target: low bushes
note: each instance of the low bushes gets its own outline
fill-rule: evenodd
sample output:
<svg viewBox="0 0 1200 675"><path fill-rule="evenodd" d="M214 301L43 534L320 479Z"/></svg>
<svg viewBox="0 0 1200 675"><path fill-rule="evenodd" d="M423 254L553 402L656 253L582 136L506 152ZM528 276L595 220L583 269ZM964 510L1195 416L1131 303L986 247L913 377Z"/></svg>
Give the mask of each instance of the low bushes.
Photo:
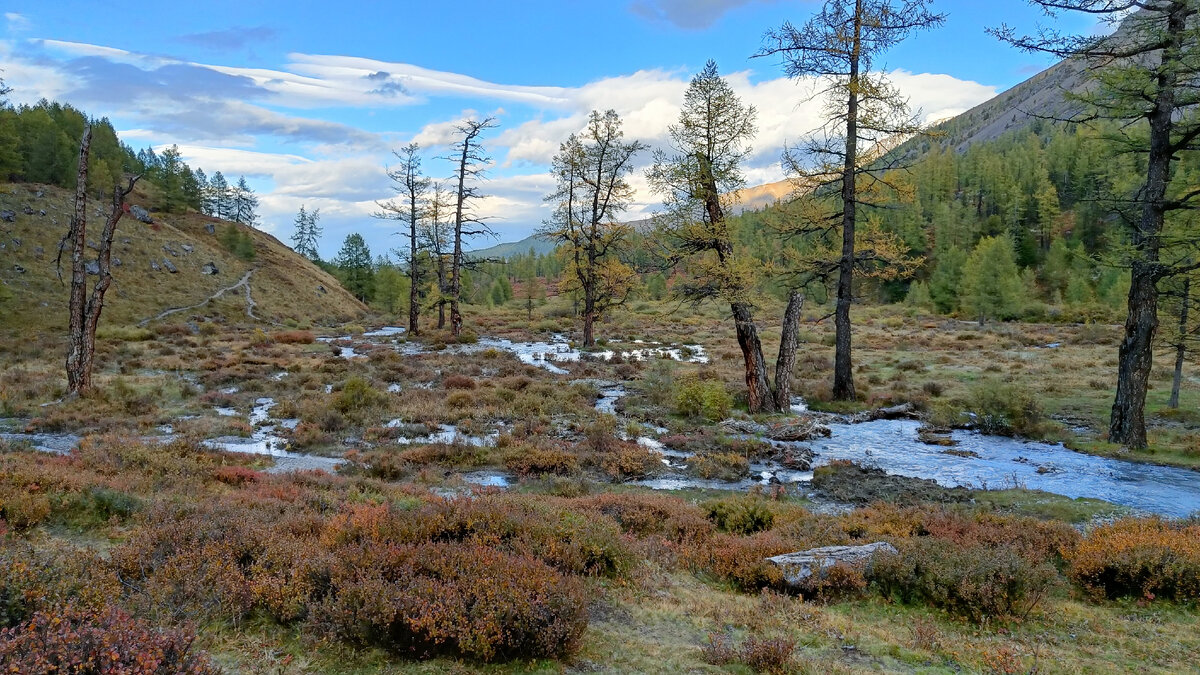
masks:
<svg viewBox="0 0 1200 675"><path fill-rule="evenodd" d="M581 585L531 557L501 552L484 546L430 543L412 546L364 547L342 551L330 574L331 593L314 609L313 623L323 631L354 643L379 647L420 659L448 653L487 661L510 658L551 658L568 654L574 649L587 626L587 606Z"/></svg>
<svg viewBox="0 0 1200 675"><path fill-rule="evenodd" d="M510 451L504 462L508 469L521 476L560 475L572 475L578 473L580 469L579 459L573 454L562 449L524 446L520 446Z"/></svg>
<svg viewBox="0 0 1200 675"><path fill-rule="evenodd" d="M997 380L986 380L977 384L971 391L969 405L975 416L976 425L982 433L1035 436L1042 419L1042 411L1039 401L1033 392L1018 384L1001 382Z"/></svg>
<svg viewBox="0 0 1200 675"><path fill-rule="evenodd" d="M675 395L675 409L681 415L692 418L700 418L710 421L718 421L728 417L733 405L733 399L722 382L715 380L706 380L695 378L683 381Z"/></svg>
<svg viewBox="0 0 1200 675"><path fill-rule="evenodd" d="M703 647L702 654L704 661L709 664L722 666L741 662L756 672L769 673L783 673L792 672L792 656L796 646L794 641L784 638L762 638L752 635L747 637L741 645L735 645L731 637L725 633L712 633Z"/></svg>
<svg viewBox="0 0 1200 675"><path fill-rule="evenodd" d="M1097 596L1112 598L1129 596L1147 599L1162 598L1187 601L1200 600L1200 524L1175 524L1153 519L1125 519L1095 530L1079 545L1067 551L1069 577Z"/></svg>
<svg viewBox="0 0 1200 675"><path fill-rule="evenodd" d="M74 607L67 607L37 612L27 621L13 628L0 630L0 670L13 673L82 673L137 675L215 675L221 672L203 654L191 650L194 637L189 631L155 628L115 608L98 611Z"/></svg>
<svg viewBox="0 0 1200 675"><path fill-rule="evenodd" d="M774 525L774 513L761 500L742 498L732 498L714 501L707 504L707 516L717 527L726 532L749 535L762 531L770 530Z"/></svg>
<svg viewBox="0 0 1200 675"><path fill-rule="evenodd" d="M702 479L711 480L736 481L749 475L749 461L745 456L730 452L710 452L691 456L686 460L687 472Z"/></svg>
<svg viewBox="0 0 1200 675"><path fill-rule="evenodd" d="M922 537L899 543L900 554L877 553L873 563L872 580L884 595L906 602L921 601L960 617L979 623L989 620L1025 617L1053 588L1059 577L1056 569L1048 562L1028 560L1005 546L961 545L933 537Z"/></svg>

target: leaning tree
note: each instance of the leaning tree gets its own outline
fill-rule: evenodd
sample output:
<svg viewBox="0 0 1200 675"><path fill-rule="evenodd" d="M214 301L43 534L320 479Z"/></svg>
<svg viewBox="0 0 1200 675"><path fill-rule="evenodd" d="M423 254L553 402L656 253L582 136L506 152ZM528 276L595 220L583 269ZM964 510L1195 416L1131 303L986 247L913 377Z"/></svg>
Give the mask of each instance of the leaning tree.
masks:
<svg viewBox="0 0 1200 675"><path fill-rule="evenodd" d="M646 175L652 187L663 196L666 212L658 218L674 258L688 265L689 279L675 285L675 293L684 300L694 303L717 301L728 303L744 360L748 407L751 413L788 411L790 404L790 381L796 353L798 323L804 295L793 289L784 316L781 342L776 364L776 384L772 389L753 312L755 307L756 285L762 265L736 246L727 215L739 188L745 186L739 164L750 153L749 141L756 131L754 107L743 104L730 85L719 75L716 63L710 60L703 71L690 81L678 122L669 127L670 149L655 151L653 165Z"/></svg>

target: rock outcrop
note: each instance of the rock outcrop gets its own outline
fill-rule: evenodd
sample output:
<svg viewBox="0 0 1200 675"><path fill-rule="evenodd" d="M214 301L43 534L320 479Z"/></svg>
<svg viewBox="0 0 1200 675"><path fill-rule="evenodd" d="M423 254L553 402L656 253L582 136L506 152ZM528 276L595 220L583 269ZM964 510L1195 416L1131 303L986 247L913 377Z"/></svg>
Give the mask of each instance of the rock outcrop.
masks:
<svg viewBox="0 0 1200 675"><path fill-rule="evenodd" d="M839 564L848 565L869 574L872 559L878 552L898 554L897 548L883 541L859 546L831 546L775 556L765 559L780 569L787 584L793 587L804 588L811 584L814 576L818 579L823 577L827 569Z"/></svg>

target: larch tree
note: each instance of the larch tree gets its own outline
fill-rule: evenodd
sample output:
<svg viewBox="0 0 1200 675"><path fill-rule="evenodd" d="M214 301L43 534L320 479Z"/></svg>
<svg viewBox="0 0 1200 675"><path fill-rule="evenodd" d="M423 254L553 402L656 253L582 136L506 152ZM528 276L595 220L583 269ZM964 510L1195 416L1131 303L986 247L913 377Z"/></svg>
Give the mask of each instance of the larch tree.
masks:
<svg viewBox="0 0 1200 675"><path fill-rule="evenodd" d="M94 267L97 279L88 293L88 262L85 258L87 247L87 188L88 162L92 137L92 125L86 124L80 143L74 211L69 228L59 248L59 260L69 245L71 252L71 278L69 307L69 343L66 367L69 394L76 396L87 393L92 387L92 369L95 351L95 337L107 290L111 284L111 248L117 225L125 212L125 199L132 191L139 177L129 178L126 186L113 186L111 207L99 240L99 249Z"/></svg>
<svg viewBox="0 0 1200 675"><path fill-rule="evenodd" d="M785 312L781 343L776 364L776 387L772 389L753 312L760 263L735 247L727 215L738 189L745 186L740 164L750 151L749 142L756 130L754 107L745 105L719 74L716 63L710 60L702 72L691 78L678 122L669 127L670 150L657 150L647 177L653 189L663 196L666 212L658 217L673 257L686 264L690 279L678 282L673 289L680 299L696 304L708 301L728 302L744 360L748 407L751 413L788 411L790 404L790 381L795 359L798 323L804 295L793 289Z"/></svg>
<svg viewBox="0 0 1200 675"><path fill-rule="evenodd" d="M931 0L826 0L820 10L800 28L789 23L768 32L758 56L779 56L789 77L814 80L826 100L825 125L803 146L785 151L784 162L802 194L816 200L829 193L838 194L835 209L817 208L801 218L796 229L802 233L823 231L841 236L824 274L836 273L834 399L853 400L856 396L853 379L851 310L855 273L892 272L912 268L912 261L903 261L903 248L879 230L859 233L860 208L877 204L879 188L894 187L886 173L897 167L879 162L883 142L906 137L921 130L917 117L910 112L907 101L879 68L879 57L917 31L941 25L945 17L930 10Z"/></svg>
<svg viewBox="0 0 1200 675"><path fill-rule="evenodd" d="M373 262L369 248L362 236L357 233L350 233L345 239L343 245L334 261L346 288L357 298L363 302L369 302L373 296L374 285Z"/></svg>
<svg viewBox="0 0 1200 675"><path fill-rule="evenodd" d="M451 333L456 336L461 335L463 322L460 304L463 286L462 276L465 263L463 244L465 238L494 232L474 213L473 206L482 196L478 185L490 160L481 144L481 134L499 125L493 117L480 120L468 119L456 126L458 139L452 146L452 153L449 157L454 163L454 216L453 249L448 287L450 310Z"/></svg>
<svg viewBox="0 0 1200 675"><path fill-rule="evenodd" d="M430 179L422 175L419 144L411 143L394 153L400 163L397 167L385 169L399 198L377 203L380 210L374 214L376 218L404 221L408 226L407 232L399 233L408 238L408 250L401 260L408 265L409 285L409 320L408 331L410 335L419 335L418 321L419 317L420 263L418 254L420 249L419 224L426 206L426 195L430 186Z"/></svg>
<svg viewBox="0 0 1200 675"><path fill-rule="evenodd" d="M602 113L592 111L585 129L564 141L553 161L552 171L557 183L556 191L545 198L556 206L553 215L539 231L540 235L564 245L568 263L563 285L566 292L578 291L582 294L583 347L595 346L594 323L609 310L625 302L633 288L636 276L632 268L619 259L620 249L629 232L629 226L616 222L619 215L627 209L633 196L633 190L628 181L636 155L646 147L641 142L624 140L621 119L613 109Z"/></svg>
<svg viewBox="0 0 1200 675"><path fill-rule="evenodd" d="M322 229L319 224L320 218L320 208L309 211L302 205L297 214L294 224L294 231L292 239L296 252L312 261L316 262L320 260L318 246L319 240L322 234Z"/></svg>
<svg viewBox="0 0 1200 675"><path fill-rule="evenodd" d="M1145 406L1152 365L1155 336L1159 326L1159 284L1199 268L1200 235L1187 213L1196 209L1200 188L1186 180L1176 180L1178 164L1185 153L1200 149L1200 34L1196 29L1200 7L1196 0L1030 0L1031 4L1053 15L1064 11L1086 14L1114 29L1110 34L1066 34L1043 27L1032 35L1022 35L1007 25L990 31L1000 39L1020 49L1080 61L1092 83L1082 93L1070 95L1083 112L1069 121L1095 126L1117 152L1135 158L1139 172L1129 186L1116 185L1096 198L1124 223L1129 241L1122 256L1131 273L1124 335L1119 347L1117 386L1110 417L1109 441L1135 449L1147 448Z"/></svg>
<svg viewBox="0 0 1200 675"><path fill-rule="evenodd" d="M1163 290L1166 297L1165 308L1172 321L1171 329L1163 341L1168 349L1174 353L1175 358L1170 396L1168 402L1168 407L1174 409L1179 408L1184 366L1188 353L1193 350L1193 345L1200 340L1200 323L1196 321L1198 313L1196 308L1200 293L1200 284L1193 278L1198 275L1191 274L1174 277Z"/></svg>
<svg viewBox="0 0 1200 675"><path fill-rule="evenodd" d="M257 197L246 181L244 176L240 176L237 182L230 190L230 208L229 218L239 223L249 226L256 227L258 223L257 207L259 203Z"/></svg>
<svg viewBox="0 0 1200 675"><path fill-rule="evenodd" d="M431 184L425 217L421 223L419 234L421 238L423 248L430 256L436 277L435 284L430 295L432 302L438 309L438 329L445 328L447 299L449 279L449 259L450 225L447 220L453 211L452 195L439 180Z"/></svg>

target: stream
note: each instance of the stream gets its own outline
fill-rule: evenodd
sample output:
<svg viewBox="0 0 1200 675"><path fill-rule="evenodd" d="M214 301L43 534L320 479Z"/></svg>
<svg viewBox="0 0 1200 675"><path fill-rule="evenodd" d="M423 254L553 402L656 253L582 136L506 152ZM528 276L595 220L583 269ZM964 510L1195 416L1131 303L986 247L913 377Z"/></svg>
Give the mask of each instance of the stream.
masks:
<svg viewBox="0 0 1200 675"><path fill-rule="evenodd" d="M911 420L880 420L851 424L829 415L830 437L799 443L772 441L777 448L809 448L815 453L814 468L838 459L881 468L890 474L934 480L945 486L987 489L1020 488L1049 492L1072 498L1097 498L1138 511L1182 518L1200 511L1200 472L1083 454L1055 444L957 431L951 435L957 443L951 455L945 447L928 444L918 439L919 422ZM423 344L395 341L406 331L399 327L386 327L362 334L364 338L385 338L365 343L373 347L390 345L404 353L471 353L493 348L514 354L523 362L561 375L569 372L555 363L575 362L584 358L623 359L667 358L702 363L709 360L703 348L695 345L668 345L637 341L601 352L581 352L558 334L546 342L514 342L508 339L484 337L474 344L451 345L442 351L426 350ZM751 461L749 477L734 481L698 479L685 473L689 454L666 447L656 438L668 430L642 427L647 435L628 438L660 454L666 473L634 483L655 489L672 490L695 488L745 490L755 485L808 483L813 472L790 470L771 461ZM201 442L207 447L231 452L271 456L276 464L268 471L335 470L344 460L289 451L279 428L293 429L299 420L269 420L274 399L258 398L248 417L253 431L249 437L225 436ZM61 454L70 452L81 439L71 434L21 433L18 420L0 420L0 440L25 444L37 450ZM499 431L482 436L466 435L452 425L440 425L437 430L396 441L405 444L462 442L482 446L494 445ZM598 412L614 416L623 430L630 421L619 413L618 403L628 392L619 382L595 382L599 395L594 407ZM463 477L466 482L504 488L510 478L502 471L477 471ZM363 356L354 348L362 345L349 337L319 338L337 348L342 358ZM808 411L803 400L793 400L792 410L798 414ZM217 416L238 415L232 408L215 408ZM162 429L158 440L171 438L170 429ZM387 426L402 426L399 419Z"/></svg>

